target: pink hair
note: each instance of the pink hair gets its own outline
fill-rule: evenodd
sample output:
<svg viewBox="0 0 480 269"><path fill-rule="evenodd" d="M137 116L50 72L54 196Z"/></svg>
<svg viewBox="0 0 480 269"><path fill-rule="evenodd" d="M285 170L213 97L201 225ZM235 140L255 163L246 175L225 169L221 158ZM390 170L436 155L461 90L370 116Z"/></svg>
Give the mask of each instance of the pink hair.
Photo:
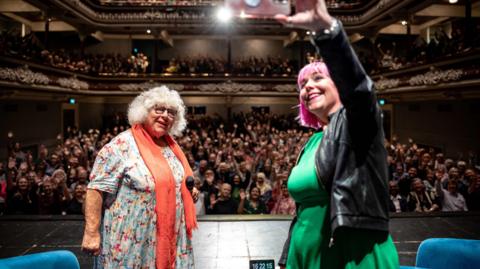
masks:
<svg viewBox="0 0 480 269"><path fill-rule="evenodd" d="M317 61L309 64L303 67L300 71L298 75L297 82L297 86L300 91L302 87L302 81L312 74L315 73L319 73L324 75L330 78L329 70L326 65L322 62ZM323 124L313 113L309 112L305 105L303 101L299 99L299 113L298 118L302 126L318 129L322 128Z"/></svg>

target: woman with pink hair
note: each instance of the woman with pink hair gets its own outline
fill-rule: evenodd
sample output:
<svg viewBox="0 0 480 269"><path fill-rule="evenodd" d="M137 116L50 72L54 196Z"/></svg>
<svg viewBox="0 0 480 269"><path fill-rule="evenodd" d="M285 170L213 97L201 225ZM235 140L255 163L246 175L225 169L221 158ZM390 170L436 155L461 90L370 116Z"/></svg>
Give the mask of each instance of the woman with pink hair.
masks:
<svg viewBox="0 0 480 269"><path fill-rule="evenodd" d="M292 16L276 15L278 20L287 25L307 29L316 33L312 41L319 50L325 62L313 62L304 67L298 75L299 101L299 118L302 125L318 129L306 143L288 179L288 190L297 204L297 215L292 224L279 264L283 268L399 268L398 254L388 230L389 217L388 198L387 153L383 145L384 139L381 110L377 103L372 81L365 72L349 43L341 24L328 13L324 0L297 1L297 14Z"/></svg>

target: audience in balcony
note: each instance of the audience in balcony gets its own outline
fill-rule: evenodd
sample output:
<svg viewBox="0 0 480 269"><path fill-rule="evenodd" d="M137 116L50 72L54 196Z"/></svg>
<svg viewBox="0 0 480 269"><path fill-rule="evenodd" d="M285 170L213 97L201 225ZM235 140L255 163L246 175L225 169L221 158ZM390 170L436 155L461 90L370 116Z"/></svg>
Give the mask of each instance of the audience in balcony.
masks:
<svg viewBox="0 0 480 269"><path fill-rule="evenodd" d="M0 35L0 54L39 63L69 71L93 75L107 75L111 76L148 73L152 73L150 61L146 55L140 52L127 56L108 54L102 54L92 55L63 49L55 50L44 49L42 43L33 33L28 34L23 38L17 33L2 31ZM420 35L415 39L406 51L400 51L395 42L388 43L378 43L376 48L370 53L359 51L358 55L367 71L371 74L376 74L422 64L430 63L456 55L466 53L472 49L480 46L480 30L478 26L474 30L474 37L471 44L467 44L462 27L453 27L450 37L442 28L437 29L428 43ZM271 76L290 76L296 73L299 64L294 59L282 59L278 57L268 57L264 58L250 57L235 59L230 63L223 57L176 57L171 59L167 65L161 66L159 71L175 75L204 74L219 74L232 73L236 75Z"/></svg>
<svg viewBox="0 0 480 269"><path fill-rule="evenodd" d="M185 75L188 74L217 74L232 73L238 75L258 75L262 76L283 75L290 76L294 74L296 69L294 61L289 60L278 57L267 57L266 59L254 57L251 57L234 60L230 66L227 60L223 58L205 57L188 57L182 58L178 57L170 59L168 66L163 68L164 73Z"/></svg>

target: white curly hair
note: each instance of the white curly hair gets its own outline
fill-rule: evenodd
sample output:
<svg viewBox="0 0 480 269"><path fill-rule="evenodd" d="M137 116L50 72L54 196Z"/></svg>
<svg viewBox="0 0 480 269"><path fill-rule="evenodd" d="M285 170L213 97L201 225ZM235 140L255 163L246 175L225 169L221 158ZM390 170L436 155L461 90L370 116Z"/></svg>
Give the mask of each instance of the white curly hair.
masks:
<svg viewBox="0 0 480 269"><path fill-rule="evenodd" d="M177 91L171 90L165 86L159 86L143 92L135 98L130 104L128 110L128 120L131 125L144 123L150 110L156 105L163 105L174 108L177 112L172 126L168 131L169 134L175 136L181 136L182 132L186 127L187 123L185 117L185 107L182 99Z"/></svg>

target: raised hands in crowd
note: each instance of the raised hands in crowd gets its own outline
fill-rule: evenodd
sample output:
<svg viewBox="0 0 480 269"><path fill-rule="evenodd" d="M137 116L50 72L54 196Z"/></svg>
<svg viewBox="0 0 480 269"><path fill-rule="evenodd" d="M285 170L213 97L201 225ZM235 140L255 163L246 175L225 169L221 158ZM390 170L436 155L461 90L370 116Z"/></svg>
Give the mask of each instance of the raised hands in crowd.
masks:
<svg viewBox="0 0 480 269"><path fill-rule="evenodd" d="M178 141L184 150L193 169L197 187L202 193L199 200L197 212L216 213L227 211L233 213L269 213L294 214L294 203L286 187L288 176L303 145L312 134L311 130L299 128L293 115L279 115L259 111L235 114L232 122L225 122L219 115L205 116L188 116L189 127ZM3 213L14 214L80 214L90 169L98 151L115 136L127 129L127 125L117 125L103 130L89 130L85 134L74 128L69 128L65 135L57 138L57 145L51 149L41 145L37 157L30 151L22 149L21 144L12 140L8 159L0 163L0 208ZM413 211L428 212L442 210L480 210L480 174L475 165L477 161L473 155L458 161L445 157L438 149L418 145L412 140L402 144L395 136L385 143L388 155L391 202L390 207L392 212ZM257 210L263 203L266 210ZM255 208L246 210L247 203ZM118 120L116 124L123 124L123 120ZM212 210L220 205L220 211ZM243 209L238 209L243 200Z"/></svg>

